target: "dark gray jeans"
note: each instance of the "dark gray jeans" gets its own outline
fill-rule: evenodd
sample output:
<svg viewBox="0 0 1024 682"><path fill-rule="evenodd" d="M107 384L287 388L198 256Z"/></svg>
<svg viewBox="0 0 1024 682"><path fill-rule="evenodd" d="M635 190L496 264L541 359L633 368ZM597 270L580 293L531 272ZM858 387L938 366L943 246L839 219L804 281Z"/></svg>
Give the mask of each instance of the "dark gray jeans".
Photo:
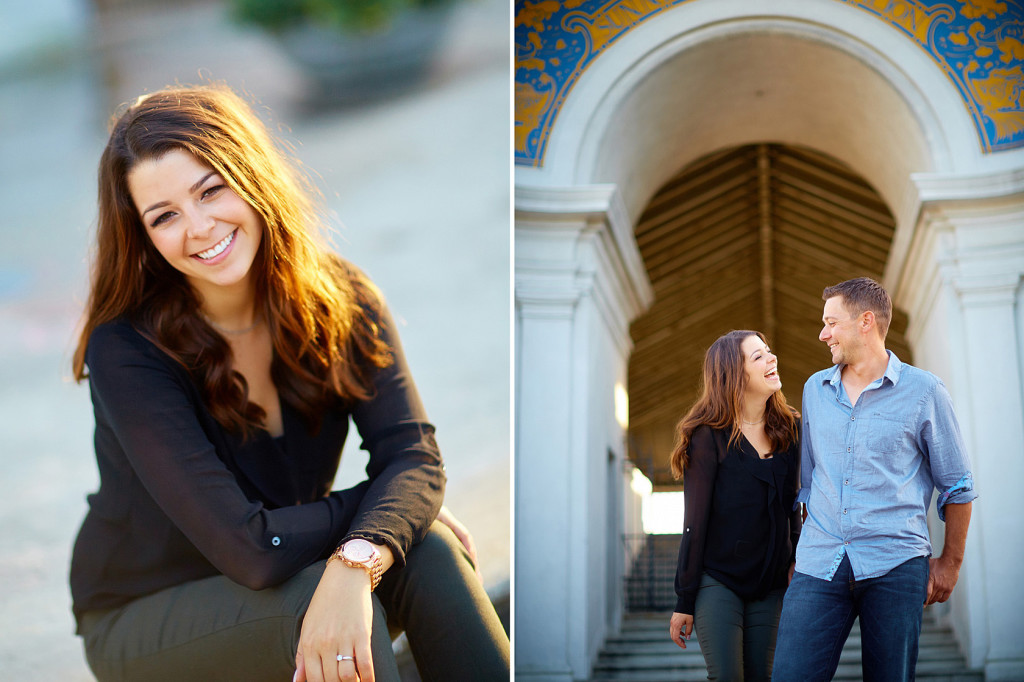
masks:
<svg viewBox="0 0 1024 682"><path fill-rule="evenodd" d="M278 587L255 592L221 576L185 583L138 599L111 611L86 613L80 621L88 663L99 681L185 682L195 680L288 682L292 678L301 622L326 564L322 561L308 567ZM374 616L371 644L376 680L399 680L390 638L405 630L421 677L425 680L509 680L509 641L461 546L448 527L435 522L426 539L408 552L405 569L389 571L373 594Z"/></svg>
<svg viewBox="0 0 1024 682"><path fill-rule="evenodd" d="M773 590L763 600L745 601L720 582L707 574L703 574L695 605L694 627L707 667L709 680L724 682L754 682L771 680L776 638L785 589Z"/></svg>

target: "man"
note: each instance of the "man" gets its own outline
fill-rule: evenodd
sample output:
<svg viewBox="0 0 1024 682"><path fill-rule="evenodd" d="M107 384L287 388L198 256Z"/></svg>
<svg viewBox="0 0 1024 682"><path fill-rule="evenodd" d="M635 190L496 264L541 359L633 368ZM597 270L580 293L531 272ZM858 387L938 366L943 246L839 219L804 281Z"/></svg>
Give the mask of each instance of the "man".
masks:
<svg viewBox="0 0 1024 682"><path fill-rule="evenodd" d="M861 617L863 680L914 680L923 606L947 600L958 580L975 491L969 464L949 394L940 378L902 362L884 346L892 309L890 297L876 281L862 277L824 289L824 326L818 338L829 347L835 367L815 373L805 384L802 408L801 485L798 501L806 505L806 519L797 551L796 571L787 592L779 626L773 676L775 682L831 681L855 617ZM946 527L942 555L932 559L926 516L933 488L938 490L937 510Z"/></svg>

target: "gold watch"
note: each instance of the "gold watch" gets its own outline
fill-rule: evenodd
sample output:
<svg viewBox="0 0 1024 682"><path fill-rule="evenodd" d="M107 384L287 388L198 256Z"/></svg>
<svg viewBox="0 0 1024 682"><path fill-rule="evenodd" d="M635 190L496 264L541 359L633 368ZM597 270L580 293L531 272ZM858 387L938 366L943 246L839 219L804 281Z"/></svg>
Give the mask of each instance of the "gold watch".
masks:
<svg viewBox="0 0 1024 682"><path fill-rule="evenodd" d="M370 578L371 592L376 588L380 581L383 573L383 563L380 551L367 540L360 538L354 538L342 544L330 558L339 558L348 566L355 568L361 568L367 572Z"/></svg>

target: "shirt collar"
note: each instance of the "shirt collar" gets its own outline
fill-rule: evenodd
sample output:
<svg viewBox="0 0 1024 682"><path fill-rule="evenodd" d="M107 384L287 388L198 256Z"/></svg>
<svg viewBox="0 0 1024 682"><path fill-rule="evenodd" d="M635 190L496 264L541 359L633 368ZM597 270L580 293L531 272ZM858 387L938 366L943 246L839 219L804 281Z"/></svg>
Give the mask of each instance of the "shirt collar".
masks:
<svg viewBox="0 0 1024 682"><path fill-rule="evenodd" d="M888 378L893 385L897 384L900 377L903 364L899 359L892 351L887 349L886 351L889 357L886 370L882 378Z"/></svg>
<svg viewBox="0 0 1024 682"><path fill-rule="evenodd" d="M893 385L898 384L903 364L895 354L890 350L886 349L888 360L886 369L883 375L883 382L887 377ZM825 374L822 380L823 383L828 383L835 387L841 382L841 372L843 365L837 365L832 368L831 372Z"/></svg>

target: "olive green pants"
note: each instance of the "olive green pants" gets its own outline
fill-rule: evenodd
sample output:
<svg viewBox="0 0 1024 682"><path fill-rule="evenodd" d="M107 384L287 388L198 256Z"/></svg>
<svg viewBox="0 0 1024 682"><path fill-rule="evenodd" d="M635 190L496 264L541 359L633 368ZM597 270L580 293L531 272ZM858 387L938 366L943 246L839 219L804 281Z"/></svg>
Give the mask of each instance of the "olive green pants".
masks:
<svg viewBox="0 0 1024 682"><path fill-rule="evenodd" d="M138 599L110 611L86 613L81 619L81 631L90 668L100 681L186 682L193 680L287 682L292 679L302 620L326 564L322 561L308 567L278 587L255 592L221 576L185 583ZM402 570L389 570L373 594L374 616L371 643L375 676L381 682L400 679L391 644L392 636L405 631L422 680L509 680L509 641L461 545L447 527L435 522L426 539L407 552L407 564Z"/></svg>
<svg viewBox="0 0 1024 682"><path fill-rule="evenodd" d="M761 600L744 600L715 578L703 573L695 605L694 626L708 672L708 680L726 682L766 682L771 680L776 638L785 589L781 588L772 591Z"/></svg>

